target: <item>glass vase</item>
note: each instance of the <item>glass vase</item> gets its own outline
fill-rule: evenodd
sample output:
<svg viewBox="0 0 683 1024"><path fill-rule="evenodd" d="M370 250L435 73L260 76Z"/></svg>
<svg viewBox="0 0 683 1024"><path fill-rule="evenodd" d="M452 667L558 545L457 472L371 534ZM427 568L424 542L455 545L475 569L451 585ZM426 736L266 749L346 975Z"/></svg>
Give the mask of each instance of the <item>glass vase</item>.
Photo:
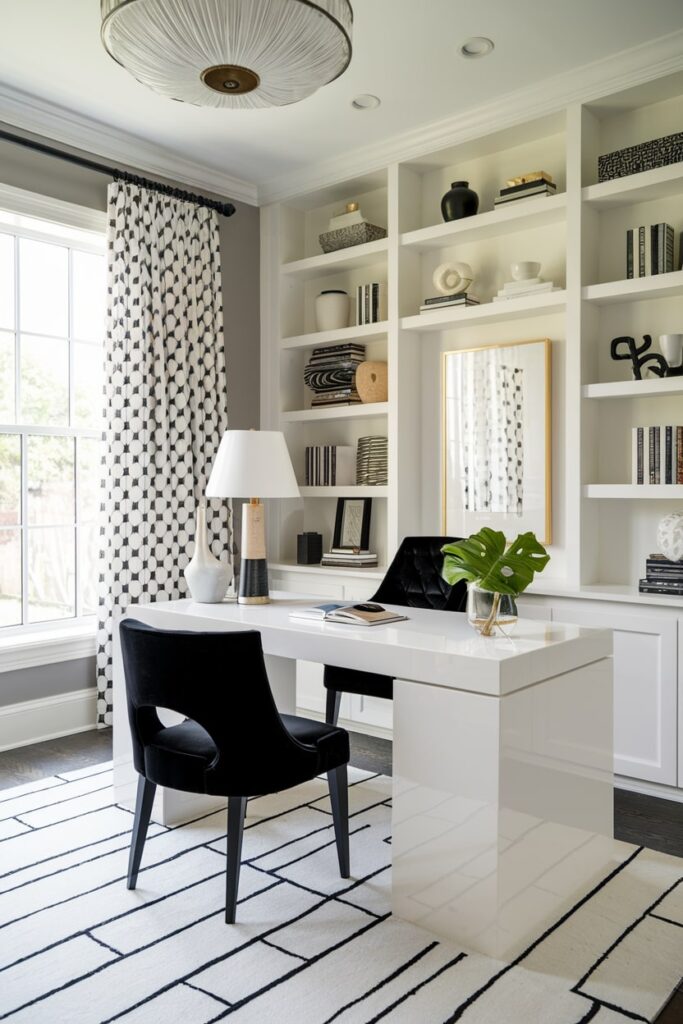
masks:
<svg viewBox="0 0 683 1024"><path fill-rule="evenodd" d="M483 636L507 635L519 619L514 595L503 594L482 589L471 583L468 587L467 604L467 615L469 623Z"/></svg>

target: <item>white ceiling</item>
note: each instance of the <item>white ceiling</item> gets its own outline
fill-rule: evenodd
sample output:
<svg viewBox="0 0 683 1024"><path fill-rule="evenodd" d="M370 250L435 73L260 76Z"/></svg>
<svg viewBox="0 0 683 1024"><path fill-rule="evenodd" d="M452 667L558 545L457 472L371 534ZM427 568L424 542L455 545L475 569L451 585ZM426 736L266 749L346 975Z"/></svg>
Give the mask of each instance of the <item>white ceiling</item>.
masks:
<svg viewBox="0 0 683 1024"><path fill-rule="evenodd" d="M461 114L543 80L683 29L683 0L495 0L354 0L354 55L345 75L308 99L289 107L249 111L189 107L158 96L137 82L106 55L99 38L99 3L95 0L0 0L0 82L127 133L223 174L261 184L399 134L431 122ZM488 36L497 44L492 56L468 61L459 56L459 44L472 35ZM382 97L381 108L357 113L349 104L355 94L370 92Z"/></svg>

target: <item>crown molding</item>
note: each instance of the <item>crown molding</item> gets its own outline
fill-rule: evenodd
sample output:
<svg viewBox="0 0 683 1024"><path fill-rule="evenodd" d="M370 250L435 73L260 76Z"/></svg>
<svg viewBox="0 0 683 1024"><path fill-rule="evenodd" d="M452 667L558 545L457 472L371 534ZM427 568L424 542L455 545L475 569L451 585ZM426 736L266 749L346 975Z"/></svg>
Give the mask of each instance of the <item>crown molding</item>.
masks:
<svg viewBox="0 0 683 1024"><path fill-rule="evenodd" d="M259 205L286 200L356 176L376 171L393 163L408 160L503 129L557 112L573 103L583 103L648 82L683 69L683 31L679 31L520 89L464 113L432 123L368 146L348 151L343 155L307 166L306 170L293 172L258 186Z"/></svg>
<svg viewBox="0 0 683 1024"><path fill-rule="evenodd" d="M201 190L207 190L224 197L254 205L258 202L257 189L254 183L227 175L152 144L136 136L84 116L4 84L0 84L0 121L12 126L120 165L124 165L151 176L159 176Z"/></svg>

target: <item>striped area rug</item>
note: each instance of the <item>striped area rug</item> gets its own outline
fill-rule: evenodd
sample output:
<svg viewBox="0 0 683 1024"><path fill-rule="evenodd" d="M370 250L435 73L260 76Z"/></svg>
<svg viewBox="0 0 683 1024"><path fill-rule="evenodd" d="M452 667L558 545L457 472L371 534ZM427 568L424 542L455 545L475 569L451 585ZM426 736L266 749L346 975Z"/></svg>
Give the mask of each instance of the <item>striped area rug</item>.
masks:
<svg viewBox="0 0 683 1024"><path fill-rule="evenodd" d="M249 801L237 926L224 925L224 812L172 828L151 824L137 891L128 893L124 883L132 814L113 803L110 765L53 777L0 793L0 1019L17 1024L162 1024L203 1024L227 1019L232 1024L453 1024L611 1024L653 1020L683 973L683 860L624 845L610 875L511 965L453 948L390 916L390 779L352 769L350 790L353 880L339 880L326 785L322 779L279 795Z"/></svg>

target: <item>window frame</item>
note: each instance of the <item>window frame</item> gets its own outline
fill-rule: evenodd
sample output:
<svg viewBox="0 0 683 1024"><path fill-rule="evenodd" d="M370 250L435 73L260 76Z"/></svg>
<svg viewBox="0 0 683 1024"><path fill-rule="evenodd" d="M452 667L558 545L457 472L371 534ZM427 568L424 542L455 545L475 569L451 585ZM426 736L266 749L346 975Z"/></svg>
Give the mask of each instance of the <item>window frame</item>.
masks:
<svg viewBox="0 0 683 1024"><path fill-rule="evenodd" d="M8 424L0 423L0 434L18 436L20 441L20 480L21 520L15 528L20 532L22 563L22 623L0 627L0 671L5 670L3 653L13 646L30 644L36 659L41 657L39 645L29 643L32 635L49 634L52 649L63 634L65 644L73 646L75 636L95 636L97 614L83 614L79 572L80 568L79 537L82 526L77 467L79 439L101 439L102 431L71 424L75 398L74 353L76 343L88 343L87 339L76 338L73 331L73 250L105 256L107 217L104 210L96 210L0 184L0 233L14 236L14 292L15 316L13 329L7 333L14 334L14 383L15 417L19 415L20 347L21 325L19 244L23 238L67 247L69 300L68 307L68 426L53 426L16 423ZM74 471L73 518L67 527L73 531L75 584L74 616L37 622L28 622L28 478L27 474L28 440L31 436L58 436L74 438ZM41 231L39 227L25 222L26 217L50 222L55 231Z"/></svg>

